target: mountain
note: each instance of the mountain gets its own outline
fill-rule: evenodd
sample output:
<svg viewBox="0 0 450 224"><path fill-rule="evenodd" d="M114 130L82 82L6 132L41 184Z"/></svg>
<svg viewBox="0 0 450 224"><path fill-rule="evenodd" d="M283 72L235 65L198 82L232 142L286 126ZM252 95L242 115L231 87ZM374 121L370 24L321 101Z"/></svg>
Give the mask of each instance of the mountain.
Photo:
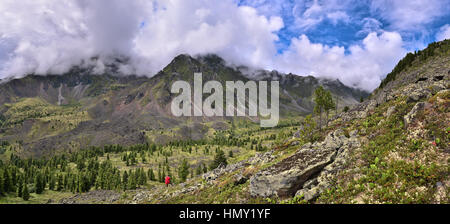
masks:
<svg viewBox="0 0 450 224"><path fill-rule="evenodd" d="M321 140L298 145L298 141L287 140L287 147L293 146L297 148L293 154L280 159L271 166L261 169L249 178L249 193L255 197L277 198L286 199L292 203L449 203L450 119L450 40L430 44L426 49L407 55L371 95L369 99L346 112L340 113L321 134Z"/></svg>
<svg viewBox="0 0 450 224"><path fill-rule="evenodd" d="M323 85L337 96L348 97L360 91L345 87L333 89L342 85L337 81L291 76L268 71L242 72L243 67L236 68L229 66L219 57L212 55L195 58L185 55L178 56L163 70L151 78L129 76L91 75L89 70L76 68L70 73L59 76L31 76L1 84L1 107L0 180L0 203L204 203L208 204L227 203L287 203L291 204L322 203L344 203L449 204L450 182L449 169L450 153L450 39L432 44L425 49L406 56L369 97L345 110L340 110L322 127L315 126L320 116L302 118L304 111L289 98L311 99L310 85ZM168 111L168 105L175 96L168 91L173 81L182 79L192 82L192 72L203 71L205 80L279 80L283 90L283 118L276 128L262 128L249 118L173 118ZM16 183L16 188L30 189L31 198L21 196L12 183ZM82 146L110 144L116 142L121 144L77 150ZM172 178L173 185L166 187L163 179L167 175ZM29 154L46 156L29 158ZM56 150L68 152L51 154ZM164 141L168 144L152 144Z"/></svg>
<svg viewBox="0 0 450 224"><path fill-rule="evenodd" d="M450 146L450 39L432 44L422 51L418 51L402 60L377 89L364 102L338 114L322 130L312 129L303 136L302 131L308 130L308 125L287 127L287 130L299 130L292 136L287 136L264 152L260 152L249 158L224 166L219 167L169 190L159 186L149 191L143 190L136 194L133 199L122 202L129 203L274 203L293 204L329 203L416 204L450 204L450 178L449 174ZM248 134L253 137L261 135L261 132ZM315 136L312 141L310 135ZM276 132L282 133L283 129Z"/></svg>
<svg viewBox="0 0 450 224"><path fill-rule="evenodd" d="M163 143L177 139L201 139L210 134L210 130L222 130L230 127L231 118L177 118L171 115L170 104L175 95L170 93L171 84L179 79L193 83L193 73L202 71L204 83L209 80L217 80L223 84L227 81L270 80L280 80L280 112L282 117L294 117L311 113L313 108L312 93L317 86L322 85L340 99L339 107L356 104L361 97L368 97L366 92L347 87L338 81L319 79L312 77L303 77L291 74L281 74L275 71L258 71L260 75L268 75L251 78L244 75L240 70L227 65L223 59L215 55L208 55L195 58L188 55L179 55L162 70L151 78L144 77L111 75L115 65L110 65L109 73L94 76L92 68L75 67L66 74L40 76L30 75L20 79L11 80L0 85L0 140L19 141L24 153L38 156L55 151L71 151L90 146L100 146L108 144L116 144L129 145L150 142Z"/></svg>

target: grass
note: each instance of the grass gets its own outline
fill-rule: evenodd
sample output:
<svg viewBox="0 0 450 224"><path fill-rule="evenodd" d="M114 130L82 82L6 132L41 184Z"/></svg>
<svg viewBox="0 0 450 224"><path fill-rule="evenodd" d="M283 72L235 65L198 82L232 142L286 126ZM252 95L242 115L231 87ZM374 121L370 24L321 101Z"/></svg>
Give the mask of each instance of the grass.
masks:
<svg viewBox="0 0 450 224"><path fill-rule="evenodd" d="M444 116L422 116L413 124L415 128L405 130L402 117L410 111L414 104L407 104L404 97L380 106L369 116L365 119L356 121L350 129L359 129L361 134L365 135L366 143L359 151L354 152L346 170L335 180L336 184L318 199L318 203L433 203L436 190L436 183L446 181L449 173L448 156L443 151L447 142L442 143L444 148L433 145L432 140L436 137L422 134L430 132L430 126L423 127L423 123L427 124L432 118L432 124L440 124L439 130L446 130L442 126L450 125ZM441 104L436 104L434 99L429 100L436 107L430 107L428 113L441 110L447 106L450 99L448 96L435 96L441 99ZM392 105L396 105L396 113L389 118L383 117L383 112ZM387 120L380 123L383 118Z"/></svg>
<svg viewBox="0 0 450 224"><path fill-rule="evenodd" d="M16 194L10 194L5 197L0 197L0 204L45 204L50 202L54 203L64 198L67 198L72 196L75 194L68 192L60 192L47 190L40 194L30 193L30 197L28 201L26 201L19 197L18 198Z"/></svg>
<svg viewBox="0 0 450 224"><path fill-rule="evenodd" d="M5 104L6 112L2 115L6 118L2 126L7 130L6 134L14 134L18 131L25 131L28 133L22 133L33 139L52 136L69 131L77 127L79 123L86 121L91 119L87 111L82 110L79 105L73 105L59 106L53 105L39 98L24 98L17 102L10 104ZM26 127L25 121L31 121L31 127L23 129Z"/></svg>

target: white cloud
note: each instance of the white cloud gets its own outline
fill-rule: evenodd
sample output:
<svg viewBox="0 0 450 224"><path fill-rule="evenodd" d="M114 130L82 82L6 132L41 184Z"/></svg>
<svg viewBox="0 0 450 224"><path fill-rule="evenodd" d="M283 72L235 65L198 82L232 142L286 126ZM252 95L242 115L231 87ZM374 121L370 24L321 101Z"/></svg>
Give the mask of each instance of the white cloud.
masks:
<svg viewBox="0 0 450 224"><path fill-rule="evenodd" d="M437 41L441 41L446 39L450 39L450 26L449 24L445 24L447 25L442 26L439 31L436 35L436 39Z"/></svg>
<svg viewBox="0 0 450 224"><path fill-rule="evenodd" d="M99 56L99 60L94 63L99 74L113 56L125 56L131 59L128 66L120 67L121 73L152 76L165 66L178 54L187 53L192 55L210 53L216 53L233 64L272 69L304 75L313 75L339 79L346 84L370 90L374 89L379 83L382 76L388 73L405 52L402 47L403 41L399 33L379 31L378 35L368 28L364 41L347 49L341 46L329 46L311 42L307 36L303 35L293 39L288 50L280 53L276 50L277 34L284 25L282 18L272 15L263 16L255 7L239 6L232 0L157 0L153 1L139 0L132 1L110 0L20 0L1 0L0 6L0 51L0 78L23 75L29 73L45 74L52 73L60 74L94 56ZM299 15L311 19L311 24L316 20L329 19L337 23L347 21L346 14L338 7L332 8L328 5L321 5L317 0L297 8Z"/></svg>
<svg viewBox="0 0 450 224"><path fill-rule="evenodd" d="M294 28L299 29L305 31L311 30L315 28L320 24L326 21L331 22L334 26L341 22L345 24L352 22L356 18L352 18L349 14L356 6L360 4L360 1L348 0L296 0L291 4L292 10L292 15L294 18Z"/></svg>
<svg viewBox="0 0 450 224"><path fill-rule="evenodd" d="M283 20L277 16L268 18L260 15L254 8L244 6L238 7L229 1L204 1L172 1L173 4L164 4L165 10L158 11L149 18L146 27L136 39L137 52L141 56L147 58L165 58L164 60L153 62L156 67L162 67L176 55L182 53L196 54L213 53L219 54L227 60L233 63L246 64L254 66L268 63L276 52L274 43L279 37L274 33L283 27Z"/></svg>
<svg viewBox="0 0 450 224"><path fill-rule="evenodd" d="M341 11L335 11L337 12L332 12L327 14L327 18L330 19L333 24L336 25L340 22L347 23L349 23L350 19L350 17L345 12Z"/></svg>
<svg viewBox="0 0 450 224"><path fill-rule="evenodd" d="M232 62L246 64L254 66L268 63L276 52L274 42L279 39L275 33L284 26L281 17L263 17L253 8L244 6L239 7L230 0L198 0L194 1L172 0L158 0L150 2L143 0L130 1L112 0L24 0L19 2L12 0L2 0L0 6L0 30L1 40L0 49L9 49L9 53L0 55L0 61L4 61L0 74L0 78L11 76L18 76L34 72L38 74L61 73L68 70L71 66L80 64L82 60L100 55L99 69L114 55L131 57L131 66L122 68L123 72L153 75L175 56L182 53L196 54L217 53ZM140 26L144 22L146 26Z"/></svg>
<svg viewBox="0 0 450 224"><path fill-rule="evenodd" d="M397 33L393 32L383 32L380 36L375 33L370 33L363 41L362 46L354 45L348 49L350 53L346 54L344 47L334 46L330 46L312 43L307 36L303 35L298 38L294 38L288 51L276 59L277 64L276 66L280 71L289 72L293 72L299 74L308 74L316 76L322 76L335 79L339 79L346 85L359 87L368 90L374 90L380 83L383 75L387 74L395 66L396 62L404 56L406 52L402 47L403 43L401 36Z"/></svg>
<svg viewBox="0 0 450 224"><path fill-rule="evenodd" d="M370 33L374 32L378 33L383 31L382 27L382 23L376 19L367 17L369 18L365 18L361 21L363 25L362 26L361 30L357 32L357 36L365 36Z"/></svg>
<svg viewBox="0 0 450 224"><path fill-rule="evenodd" d="M449 7L448 1L436 0L410 0L406 1L390 0L373 0L371 6L372 14L375 15L380 16L384 19L390 22L391 29L402 31L418 31L426 28L425 26L430 23L436 18L440 17L448 13Z"/></svg>

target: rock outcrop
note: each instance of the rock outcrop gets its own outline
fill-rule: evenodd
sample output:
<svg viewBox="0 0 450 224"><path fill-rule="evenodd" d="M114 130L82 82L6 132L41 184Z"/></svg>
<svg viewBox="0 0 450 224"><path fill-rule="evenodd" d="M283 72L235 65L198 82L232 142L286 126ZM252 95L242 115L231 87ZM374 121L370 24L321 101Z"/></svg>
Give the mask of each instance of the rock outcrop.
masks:
<svg viewBox="0 0 450 224"><path fill-rule="evenodd" d="M259 164L263 164L271 162L276 157L274 156L273 155L273 150L263 153L258 153L254 156L248 159L234 164L230 164L226 166L220 166L217 168L206 173L202 176L204 180L208 183L213 183L216 179L224 174L233 172L237 170L246 166ZM241 182L244 180L241 178L235 178L237 182Z"/></svg>
<svg viewBox="0 0 450 224"><path fill-rule="evenodd" d="M422 102L420 102L416 104L407 115L404 116L404 120L405 128L407 128L414 120L421 111L423 111L426 105L426 103Z"/></svg>
<svg viewBox="0 0 450 224"><path fill-rule="evenodd" d="M259 172L250 178L250 194L253 196L286 198L294 196L298 191L312 195L307 198L313 198L329 185L329 181L334 177L343 165L349 149L359 146L355 131L351 135L348 139L344 134L342 130L338 130L329 134L323 142L305 145L292 156L287 158L275 165Z"/></svg>

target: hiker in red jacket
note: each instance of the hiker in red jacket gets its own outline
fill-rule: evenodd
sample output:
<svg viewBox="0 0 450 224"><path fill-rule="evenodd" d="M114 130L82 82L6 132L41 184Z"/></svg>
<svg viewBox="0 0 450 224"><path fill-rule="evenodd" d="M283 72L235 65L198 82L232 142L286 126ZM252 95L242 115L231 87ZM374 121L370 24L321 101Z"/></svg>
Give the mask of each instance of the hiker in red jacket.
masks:
<svg viewBox="0 0 450 224"><path fill-rule="evenodd" d="M166 175L165 180L166 187L168 187L170 183L170 178L171 177L167 176Z"/></svg>

